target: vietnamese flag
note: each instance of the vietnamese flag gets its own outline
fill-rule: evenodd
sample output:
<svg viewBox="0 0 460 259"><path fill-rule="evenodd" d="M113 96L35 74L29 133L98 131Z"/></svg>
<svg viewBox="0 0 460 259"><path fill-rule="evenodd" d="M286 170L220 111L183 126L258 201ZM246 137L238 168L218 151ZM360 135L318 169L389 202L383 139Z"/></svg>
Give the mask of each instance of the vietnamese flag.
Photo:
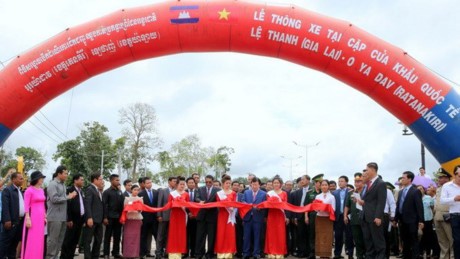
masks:
<svg viewBox="0 0 460 259"><path fill-rule="evenodd" d="M236 23L240 14L240 7L230 6L221 5L217 6L208 7L208 16L212 22L227 23Z"/></svg>

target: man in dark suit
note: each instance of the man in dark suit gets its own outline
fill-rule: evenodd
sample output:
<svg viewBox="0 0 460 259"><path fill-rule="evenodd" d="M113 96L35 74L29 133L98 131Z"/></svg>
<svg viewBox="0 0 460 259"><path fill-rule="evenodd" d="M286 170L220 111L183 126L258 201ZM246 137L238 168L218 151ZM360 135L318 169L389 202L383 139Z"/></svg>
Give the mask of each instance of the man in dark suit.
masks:
<svg viewBox="0 0 460 259"><path fill-rule="evenodd" d="M266 218L267 214L266 209L256 209L254 208L248 212L243 219L244 223L244 243L243 254L244 258L248 258L252 255L256 259L261 257L260 236L261 229ZM262 191L260 187L261 182L259 178L255 177L252 179L251 186L252 188L244 192L243 202L256 205L261 203L266 200L266 192ZM252 245L253 249L251 252L251 246Z"/></svg>
<svg viewBox="0 0 460 259"><path fill-rule="evenodd" d="M197 226L196 247L195 249L196 257L200 258L206 255L207 258L211 258L215 257L214 252L214 246L216 237L218 208L212 208L210 209L201 209L197 216ZM216 202L216 193L222 189L214 187L213 186L214 177L208 174L205 178L205 186L199 188L197 194L195 198L195 202L203 203ZM208 249L205 254L206 237L207 239Z"/></svg>
<svg viewBox="0 0 460 259"><path fill-rule="evenodd" d="M376 162L367 163L366 171L364 173L366 179L368 179L366 186L361 195L361 199L357 201L363 208L360 216L361 220L363 235L365 241L366 253L365 258L382 259L386 257L386 250L383 225L384 208L386 203L386 195L387 197L386 184L377 176L378 166Z"/></svg>
<svg viewBox="0 0 460 259"><path fill-rule="evenodd" d="M188 215L187 230L187 241L188 257L194 258L195 256L196 238L196 227L197 225L196 218L188 209L187 211ZM187 190L186 190L189 194L189 199L190 202L194 202L197 192L195 179L193 177L189 177L186 181L187 186Z"/></svg>
<svg viewBox="0 0 460 259"><path fill-rule="evenodd" d="M125 190L123 193L124 196L126 197L130 197L131 195L132 180L131 179L127 179L123 181L123 183Z"/></svg>
<svg viewBox="0 0 460 259"><path fill-rule="evenodd" d="M410 259L415 259L419 257L418 228L423 229L424 225L424 219L422 199L422 194L416 187L411 184L415 176L411 171L407 171L402 174L400 184L405 187L399 192L397 205L396 206L396 210L395 221L398 222L400 228L401 238L403 246L403 258Z"/></svg>
<svg viewBox="0 0 460 259"><path fill-rule="evenodd" d="M305 257L309 256L311 251L310 247L309 238L309 229L306 223L305 218L305 213L291 213L291 217L293 218L293 222L296 228L296 239L297 243L296 245L298 250L296 255L299 257ZM296 206L302 207L310 203L309 196L308 197L310 179L312 179L307 175L302 175L298 184L298 189L292 192L291 203Z"/></svg>
<svg viewBox="0 0 460 259"><path fill-rule="evenodd" d="M141 229L140 254L141 258L146 257L144 256L152 257L151 253L151 249L152 237L156 240L157 239L158 225L157 217L157 213L142 212L143 219L143 223ZM139 197L142 197L145 204L151 207L158 207L158 191L152 189L152 180L148 177L144 177L144 189L139 193Z"/></svg>
<svg viewBox="0 0 460 259"><path fill-rule="evenodd" d="M12 259L16 258L16 249L18 244L22 237L25 210L24 209L24 201L22 191L20 189L23 183L23 174L15 172L11 174L11 178L12 184L5 188L2 193L2 214L1 221L2 225L0 237L0 258L5 258Z"/></svg>
<svg viewBox="0 0 460 259"><path fill-rule="evenodd" d="M73 185L67 189L67 194L74 192L78 194L72 199L68 200L67 211L67 228L64 240L62 245L61 252L61 259L70 259L74 258L75 249L79 241L82 228L84 221L84 215L85 211L84 204L84 195L82 191L82 187L84 186L84 179L82 174L76 174L72 176Z"/></svg>
<svg viewBox="0 0 460 259"><path fill-rule="evenodd" d="M334 237L335 241L334 252L334 258L344 258L341 255L344 242L344 239L346 239L345 249L346 253L349 257L353 257L353 249L354 251L352 235L350 225L345 225L343 216L346 203L352 193L347 186L349 181L348 177L343 175L339 177L338 182L339 188L332 192L332 193L336 200L335 214L334 229Z"/></svg>
<svg viewBox="0 0 460 259"><path fill-rule="evenodd" d="M104 218L103 222L106 227L104 237L104 257L108 259L110 251L110 245L112 242L112 249L111 253L114 258L121 258L120 252L121 232L122 226L119 220L123 210L125 197L122 193L120 183L119 176L115 174L111 174L109 180L110 180L111 186L103 192Z"/></svg>
<svg viewBox="0 0 460 259"><path fill-rule="evenodd" d="M85 198L84 202L85 208L85 216L84 216L86 224L83 229L84 249L84 259L91 259L98 258L99 256L103 233L103 229L102 224L104 216L104 210L102 198L102 194L99 190L104 188L104 181L101 173L97 172L91 174L90 178L91 184L87 188L85 194Z"/></svg>
<svg viewBox="0 0 460 259"><path fill-rule="evenodd" d="M170 210L165 210L167 211L157 212L158 227L158 231L156 243L156 258L160 258L165 255L166 244L168 235L169 224L170 216ZM158 190L158 207L163 207L168 201L170 193L175 190L177 182L177 177L168 177L168 187Z"/></svg>
<svg viewBox="0 0 460 259"><path fill-rule="evenodd" d="M242 220L239 214L240 213L236 213L236 223L235 227L236 237L236 243L237 251L235 255L238 259L242 257L243 249L243 237L244 233ZM236 200L237 202L241 202L243 199L243 193L239 192L240 183L237 181L233 181L232 184L232 189L236 194L237 195Z"/></svg>

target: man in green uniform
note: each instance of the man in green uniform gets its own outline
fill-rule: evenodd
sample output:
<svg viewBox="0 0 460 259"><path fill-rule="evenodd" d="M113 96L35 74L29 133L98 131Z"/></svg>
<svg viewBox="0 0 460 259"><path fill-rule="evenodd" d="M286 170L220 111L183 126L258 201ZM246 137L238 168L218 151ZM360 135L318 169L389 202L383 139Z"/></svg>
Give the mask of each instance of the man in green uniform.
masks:
<svg viewBox="0 0 460 259"><path fill-rule="evenodd" d="M351 224L353 238L356 249L356 255L358 259L363 259L365 250L364 243L363 235L360 223L359 215L363 207L359 206L357 207L355 195L360 194L363 189L364 184L363 183L362 174L358 172L354 174L354 178L355 190L354 194L348 196L345 206L343 215L345 224Z"/></svg>
<svg viewBox="0 0 460 259"><path fill-rule="evenodd" d="M309 215L309 238L310 250L310 254L308 258L316 258L315 255L315 224L316 212L310 212ZM314 184L314 188L311 188L307 193L309 202L311 203L315 200L317 195L321 193L320 186L321 186L321 182L323 179L324 174L320 174L313 177L312 180Z"/></svg>

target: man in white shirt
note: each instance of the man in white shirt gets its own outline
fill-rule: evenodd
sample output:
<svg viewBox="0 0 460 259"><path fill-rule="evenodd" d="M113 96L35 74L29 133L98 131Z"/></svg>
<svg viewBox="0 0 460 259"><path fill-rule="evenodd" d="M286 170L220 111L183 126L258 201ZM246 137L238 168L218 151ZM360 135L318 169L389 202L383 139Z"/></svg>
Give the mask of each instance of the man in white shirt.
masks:
<svg viewBox="0 0 460 259"><path fill-rule="evenodd" d="M384 210L384 223L383 221L384 228L384 232L386 247L386 257L389 258L390 256L390 247L391 249L390 236L391 228L390 223L394 220L396 209L396 202L392 190L395 189L394 185L389 182L385 182L385 183L387 187L387 195L386 202Z"/></svg>
<svg viewBox="0 0 460 259"><path fill-rule="evenodd" d="M449 209L453 240L454 256L456 259L460 258L460 165L456 165L454 169L454 177L453 181L445 184L442 189L441 196L441 204L449 205Z"/></svg>

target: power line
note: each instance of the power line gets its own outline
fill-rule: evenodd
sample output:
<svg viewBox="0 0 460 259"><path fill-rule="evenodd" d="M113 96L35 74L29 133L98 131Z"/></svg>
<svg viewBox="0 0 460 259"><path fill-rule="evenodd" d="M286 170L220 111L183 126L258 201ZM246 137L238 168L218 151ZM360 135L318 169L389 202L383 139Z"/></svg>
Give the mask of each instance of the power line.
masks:
<svg viewBox="0 0 460 259"><path fill-rule="evenodd" d="M55 136L62 141L66 141L63 138L58 135L53 131L44 123L36 116L34 114L34 118L38 120L38 122L46 128L50 132Z"/></svg>
<svg viewBox="0 0 460 259"><path fill-rule="evenodd" d="M55 139L50 136L39 127L34 123L30 120L27 121L29 122L39 130L50 139L58 144L59 144L59 142L55 140Z"/></svg>
<svg viewBox="0 0 460 259"><path fill-rule="evenodd" d="M67 137L69 126L71 111L73 101L74 89L73 87L71 93L71 98L69 106L68 119L67 118L66 134L65 133L66 137Z"/></svg>
<svg viewBox="0 0 460 259"><path fill-rule="evenodd" d="M39 112L52 126L60 133L66 138L64 139L67 139L67 135L66 135L55 126L46 116L43 112L39 111Z"/></svg>

